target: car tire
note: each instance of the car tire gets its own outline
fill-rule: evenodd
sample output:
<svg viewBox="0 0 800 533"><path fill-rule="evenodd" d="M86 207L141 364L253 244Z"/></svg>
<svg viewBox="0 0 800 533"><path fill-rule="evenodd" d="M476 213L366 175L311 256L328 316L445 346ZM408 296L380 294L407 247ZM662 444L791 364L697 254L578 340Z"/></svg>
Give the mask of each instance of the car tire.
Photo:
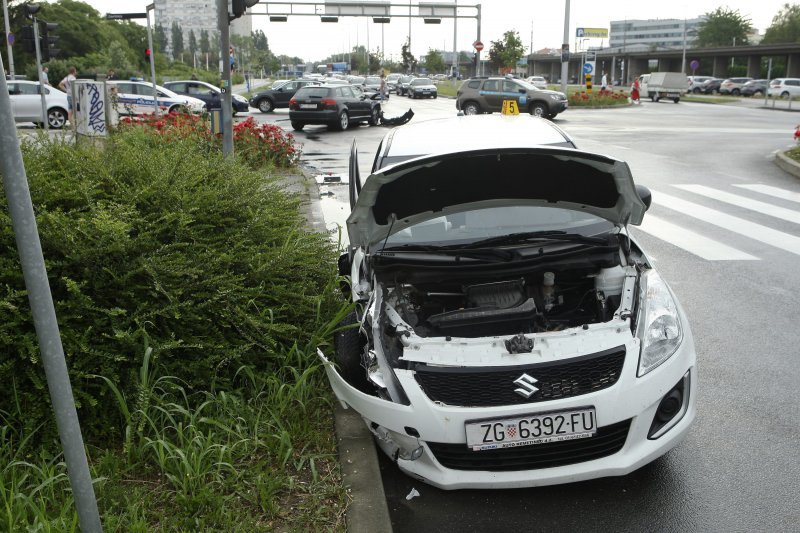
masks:
<svg viewBox="0 0 800 533"><path fill-rule="evenodd" d="M67 119L67 112L59 107L48 110L47 120L48 118L48 125L50 129L60 129L64 127L66 123Z"/></svg>
<svg viewBox="0 0 800 533"><path fill-rule="evenodd" d="M785 91L781 93L780 96L782 99L787 99L791 96L790 95L788 91Z"/></svg>
<svg viewBox="0 0 800 533"><path fill-rule="evenodd" d="M701 93L701 89L699 88L694 88L692 91L693 94L697 94Z"/></svg>
<svg viewBox="0 0 800 533"><path fill-rule="evenodd" d="M530 114L541 118L546 118L549 114L549 110L545 103L540 102L536 102L530 105L529 112Z"/></svg>
<svg viewBox="0 0 800 533"><path fill-rule="evenodd" d="M182 105L177 105L173 106L168 109L168 113L189 113L189 112L187 107Z"/></svg>
<svg viewBox="0 0 800 533"><path fill-rule="evenodd" d="M344 380L352 386L365 393L369 392L366 370L362 363L362 354L367 342L360 330L356 328L348 328L335 333L333 341L334 353L334 360L337 366L337 370ZM359 322L355 312L351 312L340 322L339 327L354 325Z"/></svg>
<svg viewBox="0 0 800 533"><path fill-rule="evenodd" d="M656 94L651 97L652 101L657 103L660 99L660 96L657 94Z"/></svg>
<svg viewBox="0 0 800 533"><path fill-rule="evenodd" d="M736 88L734 88L731 92L732 95L735 96L739 96L740 94L740 90Z"/></svg>
<svg viewBox="0 0 800 533"><path fill-rule="evenodd" d="M438 95L436 94L435 93L432 97L433 99L437 99Z"/></svg>
<svg viewBox="0 0 800 533"><path fill-rule="evenodd" d="M304 128L305 124L301 122L292 121L291 124L292 128L296 131L300 131Z"/></svg>
<svg viewBox="0 0 800 533"><path fill-rule="evenodd" d="M470 101L462 104L462 110L465 115L477 115L482 113L480 106L476 102Z"/></svg>
<svg viewBox="0 0 800 533"><path fill-rule="evenodd" d="M368 123L371 126L375 126L379 124L380 106L376 106L371 109L369 118Z"/></svg>
<svg viewBox="0 0 800 533"><path fill-rule="evenodd" d="M350 125L350 120L348 115L346 111L342 111L338 116L338 120L335 124L335 129L342 131L347 130Z"/></svg>
<svg viewBox="0 0 800 533"><path fill-rule="evenodd" d="M679 97L675 97L674 99L673 97L673 102L677 104L678 102L679 104L680 99Z"/></svg>
<svg viewBox="0 0 800 533"><path fill-rule="evenodd" d="M274 105L272 101L267 98L264 98L258 101L257 106L260 112L264 113L268 113L274 111Z"/></svg>
<svg viewBox="0 0 800 533"><path fill-rule="evenodd" d="M759 90L755 90L752 96L754 97L757 96L763 96L763 91Z"/></svg>

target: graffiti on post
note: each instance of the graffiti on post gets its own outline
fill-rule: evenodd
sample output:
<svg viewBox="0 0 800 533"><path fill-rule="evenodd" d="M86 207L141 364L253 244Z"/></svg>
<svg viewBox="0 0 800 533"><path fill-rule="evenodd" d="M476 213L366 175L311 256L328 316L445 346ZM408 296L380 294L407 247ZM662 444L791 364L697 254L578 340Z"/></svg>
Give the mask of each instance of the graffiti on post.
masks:
<svg viewBox="0 0 800 533"><path fill-rule="evenodd" d="M105 97L103 85L100 83L89 81L83 81L78 87L78 99L79 103L78 112L78 133L90 136L102 136L107 135L106 112Z"/></svg>

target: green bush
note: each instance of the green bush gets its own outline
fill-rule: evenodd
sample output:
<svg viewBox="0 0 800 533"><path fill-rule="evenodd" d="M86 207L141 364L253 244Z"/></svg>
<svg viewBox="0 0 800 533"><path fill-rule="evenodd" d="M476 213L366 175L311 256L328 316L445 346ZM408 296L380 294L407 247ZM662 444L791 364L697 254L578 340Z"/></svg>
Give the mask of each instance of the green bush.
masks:
<svg viewBox="0 0 800 533"><path fill-rule="evenodd" d="M153 348L153 356L164 371L182 380L192 390L201 391L226 382L243 365L262 373L294 363L284 360L287 346L307 343L311 334L338 305L326 290L335 274L335 248L326 235L307 233L297 199L282 192L275 181L190 139L165 139L139 127L116 132L100 150L40 138L24 146L25 163L67 362L84 430L90 438L109 437L109 428L118 426L119 414L106 384L93 375L105 376L130 395L145 344ZM0 378L9 393L0 396L0 412L29 429L51 418L44 376L5 200L0 207L0 321Z"/></svg>

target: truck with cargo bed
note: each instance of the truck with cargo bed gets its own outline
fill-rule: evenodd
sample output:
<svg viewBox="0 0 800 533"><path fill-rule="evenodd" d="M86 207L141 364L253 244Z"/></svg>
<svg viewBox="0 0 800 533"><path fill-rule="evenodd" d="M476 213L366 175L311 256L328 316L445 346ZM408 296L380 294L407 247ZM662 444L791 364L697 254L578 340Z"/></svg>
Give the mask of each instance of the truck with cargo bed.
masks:
<svg viewBox="0 0 800 533"><path fill-rule="evenodd" d="M641 98L648 97L654 102L657 102L664 97L670 99L677 104L688 89L688 78L685 74L677 72L654 72L649 74L644 74L639 77L640 92Z"/></svg>

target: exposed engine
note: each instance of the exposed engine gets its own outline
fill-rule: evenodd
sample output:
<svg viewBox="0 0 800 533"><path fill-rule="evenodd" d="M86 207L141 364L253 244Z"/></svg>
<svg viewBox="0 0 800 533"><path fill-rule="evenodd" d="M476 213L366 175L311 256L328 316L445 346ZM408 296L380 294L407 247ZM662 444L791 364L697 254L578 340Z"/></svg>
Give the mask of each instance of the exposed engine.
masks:
<svg viewBox="0 0 800 533"><path fill-rule="evenodd" d="M570 270L557 272L545 272L511 279L468 284L448 283L423 284L398 283L394 285L384 285L385 302L394 308L403 320L421 337L446 336L474 337L555 331L609 320L619 305L624 278L624 270L620 266L591 271Z"/></svg>

